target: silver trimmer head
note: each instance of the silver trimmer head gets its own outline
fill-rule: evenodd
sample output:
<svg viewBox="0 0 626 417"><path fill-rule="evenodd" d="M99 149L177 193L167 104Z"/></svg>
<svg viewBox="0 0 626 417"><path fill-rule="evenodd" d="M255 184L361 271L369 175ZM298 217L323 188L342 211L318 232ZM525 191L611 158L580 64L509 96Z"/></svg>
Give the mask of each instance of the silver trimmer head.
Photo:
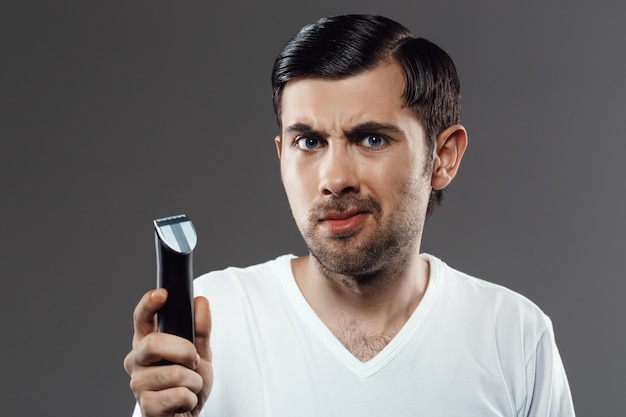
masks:
<svg viewBox="0 0 626 417"><path fill-rule="evenodd" d="M197 236L191 220L185 214L153 220L156 232L163 243L170 249L178 253L183 254L189 253L195 248L197 241Z"/></svg>

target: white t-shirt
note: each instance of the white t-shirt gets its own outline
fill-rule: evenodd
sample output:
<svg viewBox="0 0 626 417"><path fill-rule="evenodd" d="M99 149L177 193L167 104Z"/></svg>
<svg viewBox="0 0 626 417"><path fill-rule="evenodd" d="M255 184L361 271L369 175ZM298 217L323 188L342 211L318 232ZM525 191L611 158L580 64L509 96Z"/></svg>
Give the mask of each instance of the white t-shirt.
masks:
<svg viewBox="0 0 626 417"><path fill-rule="evenodd" d="M430 264L430 281L422 301L402 329L381 352L368 362L362 363L342 345L311 309L299 289L292 274L289 255L245 269L231 268L201 276L195 282L195 295L207 296L211 306L213 325L211 337L214 372L214 385L201 417L244 417L411 416L444 417L465 416L535 416L568 417L574 415L570 391L554 338L550 320L529 300L503 287L474 278L453 269L435 257L423 254Z"/></svg>

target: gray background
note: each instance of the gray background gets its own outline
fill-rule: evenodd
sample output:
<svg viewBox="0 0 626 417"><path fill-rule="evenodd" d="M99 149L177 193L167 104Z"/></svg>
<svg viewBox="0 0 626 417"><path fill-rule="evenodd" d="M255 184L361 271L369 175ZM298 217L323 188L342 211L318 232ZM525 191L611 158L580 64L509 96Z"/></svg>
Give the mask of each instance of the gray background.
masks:
<svg viewBox="0 0 626 417"><path fill-rule="evenodd" d="M461 270L510 287L534 300L552 318L579 416L622 416L626 381L623 261L626 210L622 163L626 150L623 122L626 109L625 2L584 2L418 1L374 1L260 2L112 1L77 1L0 3L1 75L1 265L0 316L3 322L0 370L2 415L128 416L134 403L122 365L132 336L131 313L141 294L153 286L155 271L151 219L179 213L190 215L200 235L194 263L196 272L259 262L286 252L304 253L283 195L273 142L276 129L270 103L269 75L273 58L284 42L302 25L329 14L370 12L387 15L441 45L456 60L463 87L464 122L470 133L470 147L444 205L428 223L423 247Z"/></svg>

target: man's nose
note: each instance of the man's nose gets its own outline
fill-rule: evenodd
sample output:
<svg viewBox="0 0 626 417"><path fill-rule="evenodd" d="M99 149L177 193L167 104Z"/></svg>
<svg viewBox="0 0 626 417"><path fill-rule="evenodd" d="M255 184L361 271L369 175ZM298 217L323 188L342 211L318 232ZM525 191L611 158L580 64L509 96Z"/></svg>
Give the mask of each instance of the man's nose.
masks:
<svg viewBox="0 0 626 417"><path fill-rule="evenodd" d="M333 195L338 196L349 192L358 193L360 188L356 162L346 146L330 146L325 154L322 158L320 165L320 180L319 187L321 194L329 196Z"/></svg>

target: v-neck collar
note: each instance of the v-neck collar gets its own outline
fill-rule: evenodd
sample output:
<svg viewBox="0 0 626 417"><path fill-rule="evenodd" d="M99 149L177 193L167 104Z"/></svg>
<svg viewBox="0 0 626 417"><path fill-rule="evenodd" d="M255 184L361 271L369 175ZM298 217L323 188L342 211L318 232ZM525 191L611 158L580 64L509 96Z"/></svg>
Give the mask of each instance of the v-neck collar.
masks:
<svg viewBox="0 0 626 417"><path fill-rule="evenodd" d="M428 285L422 299L405 324L389 343L374 357L366 362L362 362L353 355L336 337L317 315L308 303L297 285L291 266L292 257L283 257L283 268L288 269L280 275L283 288L289 301L296 312L324 344L347 369L360 378L366 378L381 370L393 360L408 344L418 331L431 309L436 297L440 282L440 266L437 258L427 254L421 254L422 258L430 263L430 273Z"/></svg>

